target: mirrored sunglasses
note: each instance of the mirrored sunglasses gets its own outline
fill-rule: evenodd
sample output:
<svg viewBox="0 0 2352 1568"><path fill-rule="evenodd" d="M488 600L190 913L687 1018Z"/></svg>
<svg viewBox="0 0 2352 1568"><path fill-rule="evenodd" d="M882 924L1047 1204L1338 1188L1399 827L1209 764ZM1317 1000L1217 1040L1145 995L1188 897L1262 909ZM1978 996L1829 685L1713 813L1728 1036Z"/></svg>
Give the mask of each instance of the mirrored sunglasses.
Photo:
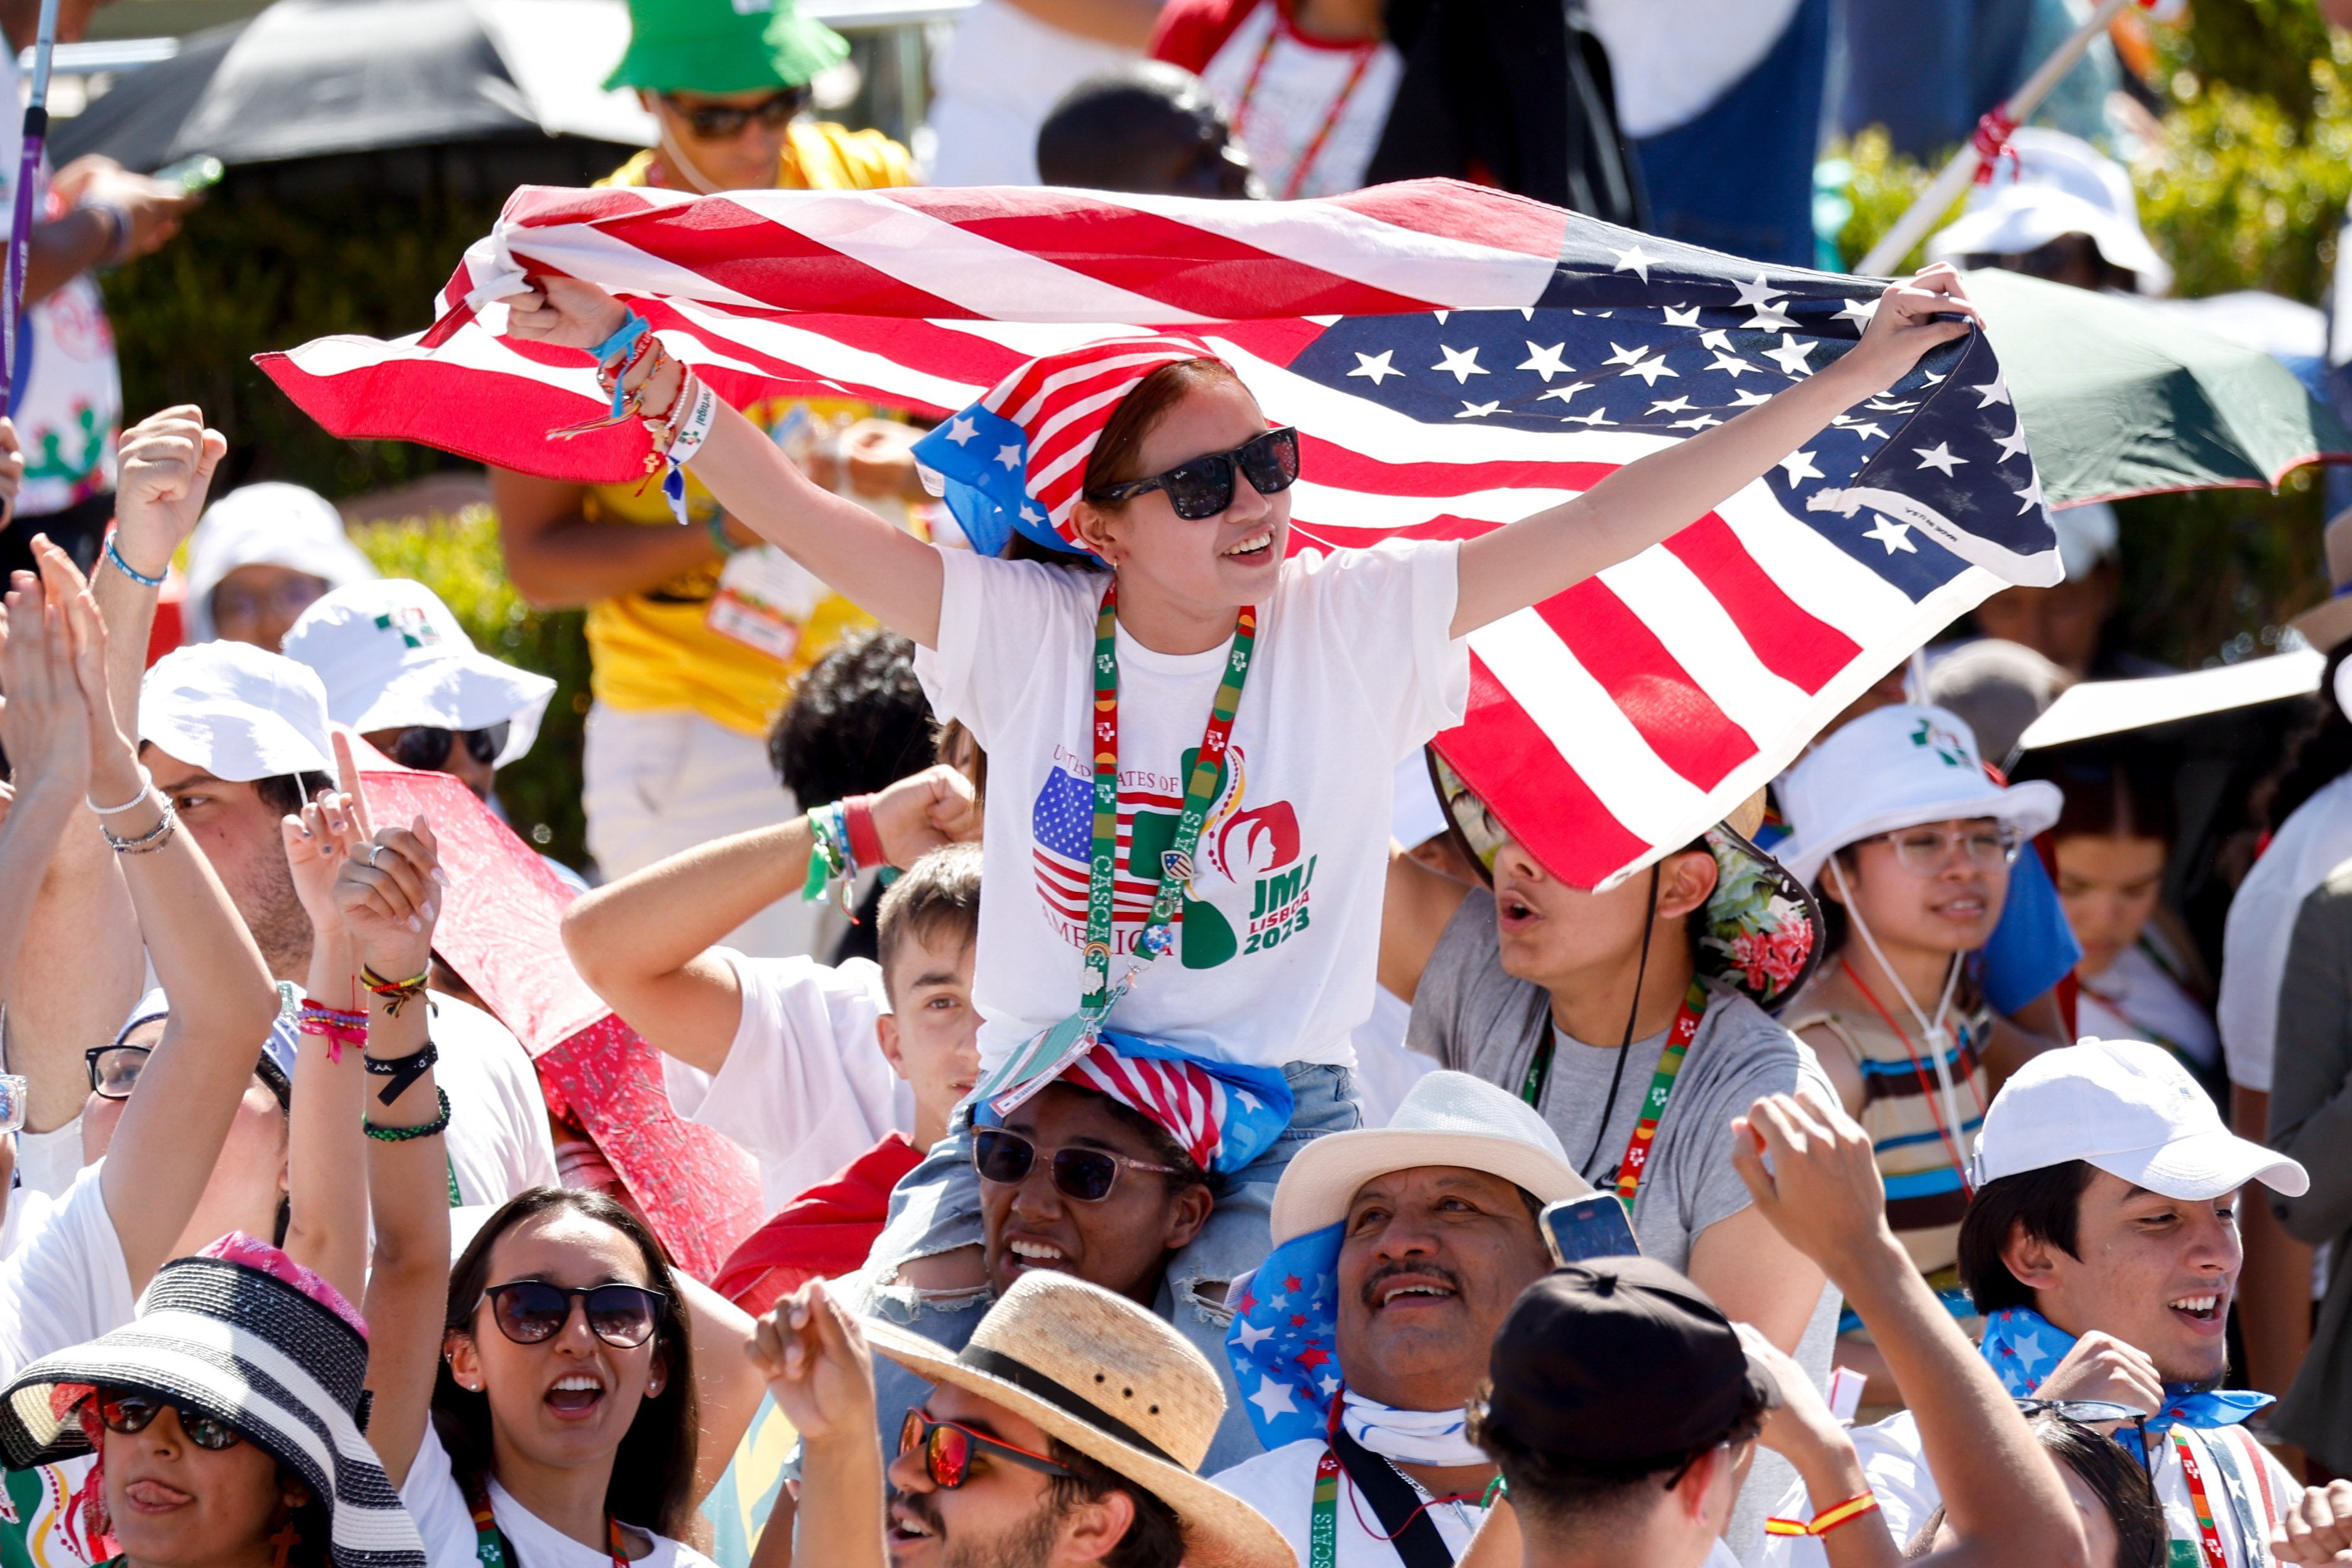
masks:
<svg viewBox="0 0 2352 1568"><path fill-rule="evenodd" d="M100 1420L110 1431L128 1435L146 1429L164 1408L174 1408L182 1429L195 1447L209 1451L226 1450L242 1441L241 1436L221 1419L142 1393L100 1390L95 1396Z"/></svg>
<svg viewBox="0 0 2352 1568"><path fill-rule="evenodd" d="M654 1336L666 1294L645 1288L618 1283L589 1288L564 1288L541 1280L520 1280L488 1288L482 1297L491 1304L493 1319L505 1337L517 1343L534 1344L551 1340L568 1324L574 1300L583 1303L588 1327L597 1338L618 1348L635 1348Z"/></svg>
<svg viewBox="0 0 2352 1568"><path fill-rule="evenodd" d="M1299 455L1296 427L1284 426L1269 430L1238 448L1198 457L1160 474L1108 487L1097 493L1100 500L1120 503L1153 489L1164 490L1179 518L1200 521L1222 514L1233 504L1236 468L1261 495L1272 495L1289 489L1299 475Z"/></svg>
<svg viewBox="0 0 2352 1568"><path fill-rule="evenodd" d="M1051 1476L1070 1477L1076 1472L1051 1458L984 1436L955 1423L933 1421L922 1408L909 1408L902 1422L899 1448L901 1455L921 1448L930 1481L940 1489L957 1489L971 1479L971 1461L975 1451L984 1452Z"/></svg>
<svg viewBox="0 0 2352 1568"><path fill-rule="evenodd" d="M974 1168L983 1180L1004 1185L1017 1184L1028 1177L1041 1153L1048 1155L1053 1185L1064 1195L1078 1202L1099 1202L1108 1198L1122 1168L1171 1175L1182 1173L1173 1167L1139 1161L1107 1151L1076 1146L1043 1152L1027 1137L997 1127L974 1131Z"/></svg>

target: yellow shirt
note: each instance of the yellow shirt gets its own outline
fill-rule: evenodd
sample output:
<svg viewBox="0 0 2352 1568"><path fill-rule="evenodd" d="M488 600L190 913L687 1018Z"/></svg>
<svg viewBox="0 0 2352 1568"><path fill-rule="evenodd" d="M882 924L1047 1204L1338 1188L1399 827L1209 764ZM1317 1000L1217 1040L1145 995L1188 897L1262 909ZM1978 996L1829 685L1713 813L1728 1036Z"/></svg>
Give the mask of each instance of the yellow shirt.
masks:
<svg viewBox="0 0 2352 1568"><path fill-rule="evenodd" d="M689 709L749 737L763 735L789 696L792 683L848 629L872 624L869 616L838 595L824 591L798 622L799 635L788 657L780 658L709 627L706 621L724 563L713 561L648 590L591 604L586 619L594 699L618 710L643 711ZM795 121L790 127L777 182L780 188L866 188L913 184L913 170L906 151L877 131L850 132L835 124ZM656 480L591 486L583 509L589 520L676 527ZM859 418L875 411L849 400L779 400L753 405L743 412L762 427L777 431L801 409L823 426L843 413ZM637 153L599 185L624 186L652 184L652 150ZM688 508L698 527L719 510L708 490L688 475Z"/></svg>

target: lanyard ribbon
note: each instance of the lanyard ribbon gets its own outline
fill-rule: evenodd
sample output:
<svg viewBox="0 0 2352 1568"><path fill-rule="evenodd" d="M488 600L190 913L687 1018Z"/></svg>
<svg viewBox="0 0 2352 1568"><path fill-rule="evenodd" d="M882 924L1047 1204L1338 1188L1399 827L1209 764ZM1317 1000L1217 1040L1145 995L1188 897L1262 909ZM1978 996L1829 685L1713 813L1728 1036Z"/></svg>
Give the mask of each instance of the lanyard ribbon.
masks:
<svg viewBox="0 0 2352 1568"><path fill-rule="evenodd" d="M2181 1462L2184 1478L2189 1491L2199 1534L2198 1545L2201 1550L2203 1568L2229 1568L2198 1454L2184 1430L2176 1426L2169 1436Z"/></svg>
<svg viewBox="0 0 2352 1568"><path fill-rule="evenodd" d="M477 1560L481 1568L515 1568L506 1538L495 1521L486 1479L478 1476L468 1480L464 1489L478 1537ZM608 1544L613 1568L629 1568L629 1559L623 1532L617 1521L607 1515Z"/></svg>
<svg viewBox="0 0 2352 1568"><path fill-rule="evenodd" d="M1665 1044L1614 1181L1615 1194L1631 1213L1659 1126L1688 1051L1704 1019L1709 998L1702 982L1694 978L1667 1035ZM1544 1036L1523 1079L1519 1097L1529 1106L1538 1108L1555 1053L1556 1036L1548 1013Z"/></svg>
<svg viewBox="0 0 2352 1568"><path fill-rule="evenodd" d="M1174 921L1192 874L1194 851L1221 779L1234 718L1252 659L1257 620L1255 605L1241 609L1222 679L1193 763L1171 844L1162 855L1155 900L1135 946L1139 961L1113 984L1108 974L1113 946L1118 795L1118 677L1117 646L1117 584L1105 590L1098 616L1095 653L1093 813L1085 957L1087 975L1078 1011L1034 1037L985 1080L976 1094L1000 1116L1008 1114L1094 1047L1108 1015L1148 963L1174 948Z"/></svg>

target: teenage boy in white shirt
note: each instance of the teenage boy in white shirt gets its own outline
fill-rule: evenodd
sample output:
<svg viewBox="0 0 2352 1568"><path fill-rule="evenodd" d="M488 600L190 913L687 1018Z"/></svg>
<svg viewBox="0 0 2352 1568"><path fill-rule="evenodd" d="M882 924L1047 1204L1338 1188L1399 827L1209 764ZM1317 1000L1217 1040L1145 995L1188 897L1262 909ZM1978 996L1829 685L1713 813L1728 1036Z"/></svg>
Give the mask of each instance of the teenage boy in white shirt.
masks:
<svg viewBox="0 0 2352 1568"><path fill-rule="evenodd" d="M2302 1491L2243 1427L2272 1396L2217 1387L2229 1367L2225 1329L2243 1259L2236 1212L2243 1189L2255 1182L2294 1196L2309 1180L2298 1163L2231 1133L2210 1100L2169 1052L2142 1042L2090 1040L2033 1058L2002 1089L1986 1112L1972 1163L1973 1195L1960 1232L1960 1273L1987 1325L1979 1351L2013 1397L2121 1403L2148 1415L2115 1429L2116 1439L2148 1454L2172 1543L2170 1562L2202 1568L2262 1568L2269 1540ZM1853 1434L1869 1482L1897 1541L1908 1539L1936 1509L1942 1494L1915 1415L1906 1412ZM1821 1563L1814 1545L1778 1535L1767 1542L1765 1564ZM1811 1507L1792 1494L1776 1512L1808 1519Z"/></svg>

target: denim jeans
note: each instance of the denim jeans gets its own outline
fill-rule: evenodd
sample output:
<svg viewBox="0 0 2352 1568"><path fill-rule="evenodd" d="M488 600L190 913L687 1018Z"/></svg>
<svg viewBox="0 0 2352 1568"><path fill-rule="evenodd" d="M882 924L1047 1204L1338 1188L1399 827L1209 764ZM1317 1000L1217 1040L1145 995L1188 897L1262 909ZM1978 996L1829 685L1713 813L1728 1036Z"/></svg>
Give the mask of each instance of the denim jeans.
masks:
<svg viewBox="0 0 2352 1568"><path fill-rule="evenodd" d="M1248 1166L1215 1181L1215 1208L1195 1240L1170 1257L1155 1309L1205 1356L1223 1383L1227 1408L1202 1471L1211 1475L1261 1452L1223 1345L1232 1314L1223 1301L1225 1285L1257 1268L1270 1250L1270 1207L1282 1171L1309 1139L1362 1125L1350 1070L1338 1066L1292 1063L1283 1069L1296 1101L1292 1121L1273 1145ZM862 1309L960 1351L992 1299L986 1288L948 1291L919 1290L897 1283L896 1271L907 1262L983 1242L979 1182L971 1163L969 1115L960 1112L953 1129L893 1191L886 1229L867 1258L866 1273L873 1282ZM903 1411L921 1399L924 1384L893 1364L877 1365L878 1407L887 1451L893 1448Z"/></svg>

